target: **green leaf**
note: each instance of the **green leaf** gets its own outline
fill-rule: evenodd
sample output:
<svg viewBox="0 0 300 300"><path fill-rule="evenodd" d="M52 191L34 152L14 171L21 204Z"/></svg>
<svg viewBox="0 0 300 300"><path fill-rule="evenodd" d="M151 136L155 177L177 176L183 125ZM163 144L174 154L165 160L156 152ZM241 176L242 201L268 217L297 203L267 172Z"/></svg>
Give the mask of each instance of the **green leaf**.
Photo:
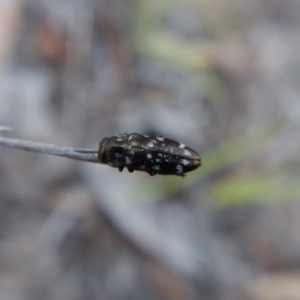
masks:
<svg viewBox="0 0 300 300"><path fill-rule="evenodd" d="M258 174L246 174L248 175L236 176L231 176L227 178L224 178L214 183L211 187L211 195L217 205L222 206L236 204L241 204L257 202L262 202L264 203L278 201L294 200L300 198L300 191L299 178L289 179L277 176L269 177Z"/></svg>

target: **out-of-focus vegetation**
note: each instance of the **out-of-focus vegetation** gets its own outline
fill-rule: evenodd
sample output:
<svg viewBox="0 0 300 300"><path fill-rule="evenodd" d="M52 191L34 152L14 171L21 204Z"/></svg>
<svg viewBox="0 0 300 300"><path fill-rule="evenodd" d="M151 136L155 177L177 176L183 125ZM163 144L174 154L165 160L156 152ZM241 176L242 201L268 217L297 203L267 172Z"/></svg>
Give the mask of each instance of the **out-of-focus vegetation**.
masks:
<svg viewBox="0 0 300 300"><path fill-rule="evenodd" d="M104 165L94 165L14 150L0 149L0 299L102 299L251 300L298 299L299 276L291 271L299 267L300 188L299 182L300 152L299 50L300 5L299 1L171 0L92 0L88 1L2 0L0 4L0 125L13 126L13 137L81 148L95 148L103 137L125 132L162 135L184 143L199 152L204 166L182 178L167 176L150 176L141 172L122 172ZM274 286L285 287L282 293L274 293Z"/></svg>

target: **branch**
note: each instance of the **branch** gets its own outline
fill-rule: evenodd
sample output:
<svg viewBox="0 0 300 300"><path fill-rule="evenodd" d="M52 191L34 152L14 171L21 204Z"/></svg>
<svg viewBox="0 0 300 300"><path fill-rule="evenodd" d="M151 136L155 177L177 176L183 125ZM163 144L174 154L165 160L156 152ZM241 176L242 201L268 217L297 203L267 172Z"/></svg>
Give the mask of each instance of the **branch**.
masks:
<svg viewBox="0 0 300 300"><path fill-rule="evenodd" d="M49 144L34 142L23 140L8 138L0 137L0 146L2 146L19 149L27 151L42 153L52 155L59 156L71 159L96 163L100 163L97 155L97 150L81 149L77 149L57 146ZM0 127L0 132L8 131L12 129L7 127Z"/></svg>

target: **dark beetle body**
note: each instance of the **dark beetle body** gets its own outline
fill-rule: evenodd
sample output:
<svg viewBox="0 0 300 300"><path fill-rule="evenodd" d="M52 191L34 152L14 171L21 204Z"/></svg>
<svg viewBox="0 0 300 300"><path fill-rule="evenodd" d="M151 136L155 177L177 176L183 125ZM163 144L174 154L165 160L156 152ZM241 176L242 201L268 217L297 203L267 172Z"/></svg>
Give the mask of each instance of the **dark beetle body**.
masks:
<svg viewBox="0 0 300 300"><path fill-rule="evenodd" d="M201 165L201 158L195 151L177 142L163 137L147 136L135 133L129 134L122 134L102 139L99 145L98 157L100 162L108 165L112 167L117 167L121 172L126 167L130 173L135 170L147 172L152 176L156 174L184 176L186 173L196 169Z"/></svg>

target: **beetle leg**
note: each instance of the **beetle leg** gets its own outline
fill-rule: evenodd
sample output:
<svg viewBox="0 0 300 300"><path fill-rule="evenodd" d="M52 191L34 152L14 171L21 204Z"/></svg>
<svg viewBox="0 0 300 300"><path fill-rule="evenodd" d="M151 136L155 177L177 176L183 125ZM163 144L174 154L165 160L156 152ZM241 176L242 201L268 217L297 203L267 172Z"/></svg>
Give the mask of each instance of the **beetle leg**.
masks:
<svg viewBox="0 0 300 300"><path fill-rule="evenodd" d="M124 166L121 166L118 168L120 172L122 172L124 168Z"/></svg>
<svg viewBox="0 0 300 300"><path fill-rule="evenodd" d="M130 173L134 172L134 168L128 166L127 168Z"/></svg>

